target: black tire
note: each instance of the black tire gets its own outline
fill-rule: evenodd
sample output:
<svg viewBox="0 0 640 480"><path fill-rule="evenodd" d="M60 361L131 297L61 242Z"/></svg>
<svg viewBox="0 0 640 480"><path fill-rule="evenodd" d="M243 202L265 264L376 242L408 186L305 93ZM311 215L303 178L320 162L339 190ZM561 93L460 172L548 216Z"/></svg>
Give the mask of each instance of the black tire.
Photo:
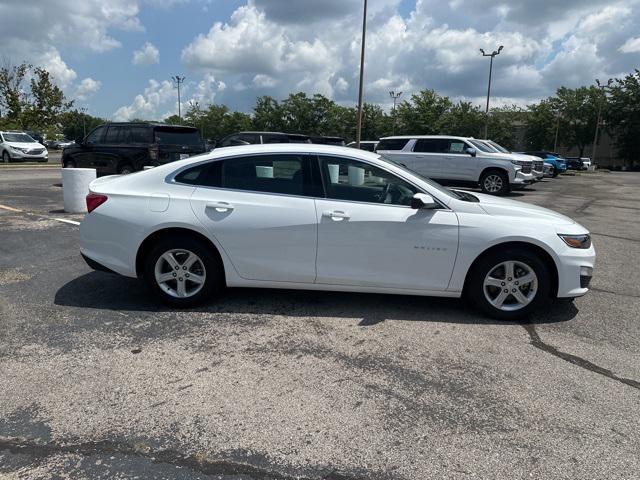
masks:
<svg viewBox="0 0 640 480"><path fill-rule="evenodd" d="M490 317L505 321L522 319L526 317L532 312L550 303L551 275L547 265L537 254L526 249L514 248L507 248L503 250L490 252L478 260L469 273L465 289L465 295L481 310ZM517 279L525 277L521 274L527 270L522 266L527 267L535 273L536 283L516 286ZM501 268L505 273L503 285L499 286L486 286L487 291L485 294L485 279L491 273L498 272L498 276L490 275L494 278L502 279L500 274ZM505 262L515 262L513 282L509 281L505 270L499 266ZM516 297L511 294L517 289L526 297L530 296L529 303L518 308ZM494 296L496 300L503 292L506 296L502 309L492 304L487 296Z"/></svg>
<svg viewBox="0 0 640 480"><path fill-rule="evenodd" d="M124 164L118 167L118 173L123 175L130 174L134 172L133 166L130 164Z"/></svg>
<svg viewBox="0 0 640 480"><path fill-rule="evenodd" d="M10 156L7 151L4 151L2 155L3 162L5 163L9 163L11 160Z"/></svg>
<svg viewBox="0 0 640 480"><path fill-rule="evenodd" d="M480 179L480 187L483 193L494 195L504 195L510 192L510 188L509 179L507 173L501 170L494 169L483 172Z"/></svg>
<svg viewBox="0 0 640 480"><path fill-rule="evenodd" d="M181 308L193 307L210 300L218 294L224 285L224 276L223 267L219 257L211 252L212 247L195 237L187 235L176 235L163 238L154 245L144 259L143 280L151 291L164 303L172 307ZM198 260L189 270L176 269L177 273L181 271L182 277L176 276L176 280L168 280L163 288L156 279L156 267L159 260L164 269L164 273L174 273L169 264L160 259L165 254L176 250L185 252L173 253L180 267L190 252L198 256ZM186 289L196 290L198 285L186 278L190 274L204 275L205 280L200 289L190 296L180 298L175 295L178 291L178 281L184 282ZM169 293L172 289L174 294Z"/></svg>
<svg viewBox="0 0 640 480"><path fill-rule="evenodd" d="M63 163L63 168L76 168L76 163L72 160L65 160Z"/></svg>
<svg viewBox="0 0 640 480"><path fill-rule="evenodd" d="M552 175L553 178L556 178L559 174L559 173L555 168Z"/></svg>

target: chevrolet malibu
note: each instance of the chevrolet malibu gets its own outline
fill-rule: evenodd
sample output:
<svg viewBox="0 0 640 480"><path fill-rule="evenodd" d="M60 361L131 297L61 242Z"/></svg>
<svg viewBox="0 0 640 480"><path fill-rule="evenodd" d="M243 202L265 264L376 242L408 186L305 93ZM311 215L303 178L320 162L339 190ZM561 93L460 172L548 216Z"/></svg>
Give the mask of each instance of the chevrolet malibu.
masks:
<svg viewBox="0 0 640 480"><path fill-rule="evenodd" d="M275 144L220 148L206 154L129 175L102 177L92 182L87 200L88 213L81 225L81 252L90 267L142 279L161 300L174 307L189 307L211 299L225 286L343 291L468 298L489 316L506 320L522 317L552 299L577 297L587 293L596 257L588 231L571 219L544 208L492 196L448 189L376 154L348 148L309 144Z"/></svg>

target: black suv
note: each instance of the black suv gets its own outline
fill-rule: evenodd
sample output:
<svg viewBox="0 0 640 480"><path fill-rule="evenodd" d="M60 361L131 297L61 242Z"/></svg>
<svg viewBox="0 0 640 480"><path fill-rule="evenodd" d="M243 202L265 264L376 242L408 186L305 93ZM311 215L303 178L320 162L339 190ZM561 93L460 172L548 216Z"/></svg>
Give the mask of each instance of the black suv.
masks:
<svg viewBox="0 0 640 480"><path fill-rule="evenodd" d="M63 167L95 168L98 174L125 174L140 170L145 166L156 166L205 152L205 144L198 130L193 127L169 125L159 123L141 122L139 123L111 123L98 126L83 139L63 150L62 163Z"/></svg>

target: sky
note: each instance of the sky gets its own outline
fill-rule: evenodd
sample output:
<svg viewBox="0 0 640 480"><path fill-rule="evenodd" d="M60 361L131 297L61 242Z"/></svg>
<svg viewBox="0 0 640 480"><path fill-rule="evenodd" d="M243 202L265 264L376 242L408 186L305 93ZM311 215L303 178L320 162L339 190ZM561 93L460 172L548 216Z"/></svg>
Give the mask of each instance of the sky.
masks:
<svg viewBox="0 0 640 480"><path fill-rule="evenodd" d="M47 68L66 95L90 113L114 121L142 118L159 120L177 112L177 93L170 77L185 75L182 91L183 109L191 102L225 104L235 110L250 112L258 95L269 95L280 100L292 92L321 93L344 105L356 105L363 0L0 0L0 60L15 64L24 61ZM424 88L436 89L437 93L482 104L486 93L489 61L478 50L492 51L505 45L494 64L492 104L527 104L553 94L559 86L592 85L596 78L620 77L640 67L640 0L369 0L365 66L365 101L390 106L389 90L402 91L401 101Z"/></svg>

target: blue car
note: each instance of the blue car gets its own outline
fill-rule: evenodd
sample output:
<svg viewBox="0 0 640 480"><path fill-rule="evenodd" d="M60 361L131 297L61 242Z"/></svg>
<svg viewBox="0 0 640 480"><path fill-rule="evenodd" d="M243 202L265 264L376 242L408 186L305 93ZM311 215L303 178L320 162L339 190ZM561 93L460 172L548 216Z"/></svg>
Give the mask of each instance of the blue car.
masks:
<svg viewBox="0 0 640 480"><path fill-rule="evenodd" d="M566 172L567 168L567 163L563 156L553 152L543 151L527 151L529 152L524 152L525 154L539 157L543 159L545 163L553 167L553 172L552 176L557 177L561 173Z"/></svg>

